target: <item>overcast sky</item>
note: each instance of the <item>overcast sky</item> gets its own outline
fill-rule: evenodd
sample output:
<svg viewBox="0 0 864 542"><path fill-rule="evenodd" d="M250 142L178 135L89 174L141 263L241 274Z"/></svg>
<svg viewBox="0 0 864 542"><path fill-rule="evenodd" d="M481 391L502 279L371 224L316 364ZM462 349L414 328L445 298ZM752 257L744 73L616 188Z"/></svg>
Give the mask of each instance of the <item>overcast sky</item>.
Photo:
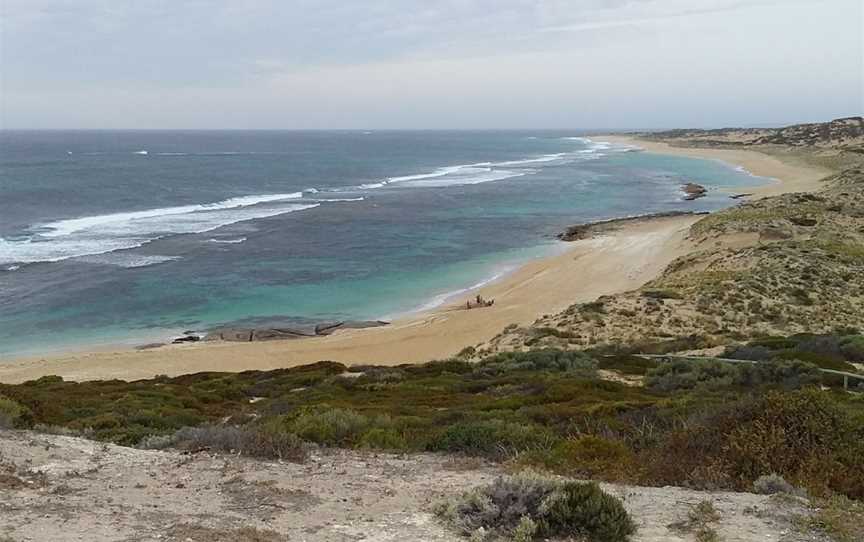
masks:
<svg viewBox="0 0 864 542"><path fill-rule="evenodd" d="M3 21L0 30L0 126L11 128L621 128L773 124L825 120L864 112L864 0L0 0Z"/></svg>

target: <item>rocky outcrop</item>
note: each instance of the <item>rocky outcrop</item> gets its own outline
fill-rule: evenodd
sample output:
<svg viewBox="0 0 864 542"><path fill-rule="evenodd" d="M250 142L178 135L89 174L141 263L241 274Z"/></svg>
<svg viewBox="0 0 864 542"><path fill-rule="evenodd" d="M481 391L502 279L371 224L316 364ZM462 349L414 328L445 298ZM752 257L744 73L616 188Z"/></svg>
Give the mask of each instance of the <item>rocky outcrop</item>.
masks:
<svg viewBox="0 0 864 542"><path fill-rule="evenodd" d="M389 324L388 322L375 320L377 321L362 321L340 322L324 323L316 325L314 330L316 335L320 336L329 335L338 330L343 329L361 329L384 326Z"/></svg>
<svg viewBox="0 0 864 542"><path fill-rule="evenodd" d="M707 190L704 186L690 182L682 185L682 190L685 194L682 200L690 201L706 196Z"/></svg>
<svg viewBox="0 0 864 542"><path fill-rule="evenodd" d="M182 344L186 343L197 342L201 340L200 336L196 334L186 334L183 336L179 337L172 340L172 344Z"/></svg>
<svg viewBox="0 0 864 542"><path fill-rule="evenodd" d="M206 341L253 342L277 340L287 340L329 335L340 329L359 329L384 326L390 323L382 321L341 321L320 323L312 327L263 327L259 328L239 327L227 327L217 328L209 331L203 339Z"/></svg>
<svg viewBox="0 0 864 542"><path fill-rule="evenodd" d="M641 221L689 215L709 214L705 212L679 211L670 211L672 212L657 213L598 221L570 226L563 232L555 236L560 240L568 242L591 238L596 235L605 232L611 231L624 224Z"/></svg>

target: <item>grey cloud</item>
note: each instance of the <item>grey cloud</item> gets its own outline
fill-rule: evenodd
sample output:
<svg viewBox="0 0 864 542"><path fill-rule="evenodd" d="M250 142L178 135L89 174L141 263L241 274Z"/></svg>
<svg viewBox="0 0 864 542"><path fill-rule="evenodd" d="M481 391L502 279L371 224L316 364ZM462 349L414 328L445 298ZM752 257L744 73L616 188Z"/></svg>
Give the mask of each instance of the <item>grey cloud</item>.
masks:
<svg viewBox="0 0 864 542"><path fill-rule="evenodd" d="M232 124L212 111L218 107L236 112L234 124L248 127L423 126L618 125L646 125L667 118L676 122L733 122L752 114L751 101L766 99L764 121L810 117L861 109L861 0L377 0L156 0L129 2L102 0L3 0L0 54L2 123L9 126L159 126L224 127ZM830 78L834 86L824 89L819 77ZM644 111L626 109L637 103Z"/></svg>

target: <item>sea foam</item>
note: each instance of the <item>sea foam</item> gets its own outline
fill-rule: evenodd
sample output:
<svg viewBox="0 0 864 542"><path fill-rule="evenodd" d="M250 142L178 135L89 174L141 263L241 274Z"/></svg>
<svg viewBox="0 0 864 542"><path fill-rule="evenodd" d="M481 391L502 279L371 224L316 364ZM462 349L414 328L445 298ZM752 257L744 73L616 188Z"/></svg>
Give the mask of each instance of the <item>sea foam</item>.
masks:
<svg viewBox="0 0 864 542"><path fill-rule="evenodd" d="M141 220L176 215L183 215L203 211L251 206L263 203L288 200L303 197L301 192L294 193L244 196L236 197L209 204L198 204L150 209L141 211L125 212L69 219L52 222L42 225L40 229L50 230L39 233L41 237L46 238L62 237L78 231L92 229L104 225L130 223Z"/></svg>
<svg viewBox="0 0 864 542"><path fill-rule="evenodd" d="M111 265L126 268L134 268L145 267L177 260L181 258L176 256L148 255L137 254L127 251L120 251L120 252L83 256L75 259L80 262L107 265Z"/></svg>
<svg viewBox="0 0 864 542"><path fill-rule="evenodd" d="M318 202L305 204L291 201L300 197L297 193L235 197L215 203L152 209L141 211L92 216L53 222L39 226L29 238L12 240L0 238L0 263L49 262L107 253L140 247L155 240L173 235L205 233L238 222L275 216L317 207L322 204Z"/></svg>

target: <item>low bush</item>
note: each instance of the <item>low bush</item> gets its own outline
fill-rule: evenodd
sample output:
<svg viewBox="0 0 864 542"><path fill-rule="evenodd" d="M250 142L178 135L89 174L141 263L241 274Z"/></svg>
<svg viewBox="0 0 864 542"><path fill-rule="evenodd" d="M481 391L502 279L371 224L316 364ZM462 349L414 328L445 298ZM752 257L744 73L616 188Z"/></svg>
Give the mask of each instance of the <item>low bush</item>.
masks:
<svg viewBox="0 0 864 542"><path fill-rule="evenodd" d="M0 429L10 429L22 425L26 425L31 415L30 410L12 399L0 395Z"/></svg>
<svg viewBox="0 0 864 542"><path fill-rule="evenodd" d="M658 367L658 362L654 360L631 355L615 355L613 356L604 356L599 359L597 367L599 369L614 370L624 374L643 376L650 370Z"/></svg>
<svg viewBox="0 0 864 542"><path fill-rule="evenodd" d="M235 453L256 457L271 458L300 463L308 459L308 446L296 435L284 432L275 427L259 426L246 426L242 427L230 426L207 425L203 426L183 428L176 432L170 442L175 447L188 450L207 449L220 452Z"/></svg>
<svg viewBox="0 0 864 542"><path fill-rule="evenodd" d="M695 334L694 335L682 336L660 341L636 341L625 344L608 344L597 347L592 351L599 355L619 355L642 354L652 354L659 355L690 350L704 349L713 347L718 345L715 340L707 336Z"/></svg>
<svg viewBox="0 0 864 542"><path fill-rule="evenodd" d="M654 390L666 392L681 390L717 390L735 386L742 387L757 387L763 385L777 385L789 389L795 389L819 383L823 378L820 372L813 365L796 360L788 361L783 360L765 361L752 364L742 363L738 364L714 360L675 360L661 365L647 373L646 386Z"/></svg>
<svg viewBox="0 0 864 542"><path fill-rule="evenodd" d="M555 480L532 474L523 474L518 476L497 479L492 484L475 489L438 506L435 511L446 523L464 535L485 539L495 537L529 540L563 537L570 537L596 542L623 542L635 531L635 526L619 499L605 493L595 484ZM478 532L487 536L477 536Z"/></svg>
<svg viewBox="0 0 864 542"><path fill-rule="evenodd" d="M467 455L500 458L512 457L521 452L550 447L556 438L547 430L541 427L528 424L509 423L501 420L489 420L487 421L470 421L455 423L449 426L432 438L428 445L428 451L441 451L463 453Z"/></svg>
<svg viewBox="0 0 864 542"><path fill-rule="evenodd" d="M683 299L683 295L679 292L674 290L666 289L654 289L652 290L645 290L642 292L642 296L647 298L654 299Z"/></svg>
<svg viewBox="0 0 864 542"><path fill-rule="evenodd" d="M706 489L727 488L746 491L753 488L753 484L760 476L775 474L815 495L837 492L855 498L864 497L864 426L831 394L813 388L793 392L773 391L761 396L740 399L723 407L694 413L677 428L663 435L658 444L638 453L637 458L645 467L643 482L653 484L684 484Z"/></svg>
<svg viewBox="0 0 864 542"><path fill-rule="evenodd" d="M479 375L492 376L518 371L535 371L571 372L591 375L598 364L590 355L583 352L554 349L541 349L524 352L508 352L494 355L486 358L477 364L472 373Z"/></svg>
<svg viewBox="0 0 864 542"><path fill-rule="evenodd" d="M645 384L649 388L659 391L667 392L679 390L690 390L698 388L717 389L734 385L739 375L739 369L732 364L715 361L676 360L661 365L648 372Z"/></svg>
<svg viewBox="0 0 864 542"><path fill-rule="evenodd" d="M838 333L824 335L800 334L787 337L769 337L752 341L749 345L726 348L724 357L740 359L765 360L774 358L797 359L810 362L823 368L847 371L855 371L848 362L864 361L864 336L857 333L843 334L853 330L842 330Z"/></svg>
<svg viewBox="0 0 864 542"><path fill-rule="evenodd" d="M368 417L351 410L338 409L309 410L300 414L289 423L287 429L308 441L331 446L343 446L348 447L356 443L364 432L372 426L372 420Z"/></svg>
<svg viewBox="0 0 864 542"><path fill-rule="evenodd" d="M631 478L639 468L634 453L624 442L593 435L584 435L561 441L550 449L530 454L525 458L527 462L544 467L555 472L587 478L598 478L611 481Z"/></svg>
<svg viewBox="0 0 864 542"><path fill-rule="evenodd" d="M833 490L851 497L864 495L864 400L854 394L815 390L788 392L820 380L812 365L793 360L728 365L693 361L659 365L634 357L598 358L599 354L546 350L490 356L475 364L456 359L417 365L353 367L356 378L343 378L346 367L329 361L288 369L234 373L203 373L138 381L68 382L54 376L18 385L0 384L7 425L78 435L119 444L158 448L175 444L175 432L184 427L202 427L201 432L181 431L187 446L274 457L290 457L300 440L331 446L397 451L442 451L500 460L515 458L520 462L564 474L660 485L687 485L705 488L751 490L757 477L775 473L817 495ZM597 358L601 366L624 372L648 372L646 388L598 379L591 368ZM793 349L813 336L762 339L759 345L773 352ZM832 343L817 342L810 349L833 350ZM844 348L847 333L836 348Z"/></svg>
<svg viewBox="0 0 864 542"><path fill-rule="evenodd" d="M785 480L782 476L774 473L760 476L753 482L753 492L766 495L783 494L791 494L795 493L795 488Z"/></svg>
<svg viewBox="0 0 864 542"><path fill-rule="evenodd" d="M408 442L400 433L393 429L373 428L364 433L360 438L358 444L358 448L391 451L406 451L410 449Z"/></svg>
<svg viewBox="0 0 864 542"><path fill-rule="evenodd" d="M772 392L741 409L727 420L726 449L723 458L731 475L743 484L765 474L776 473L797 484L803 485L817 492L837 491L859 498L864 496L864 430L828 395L816 389L790 393Z"/></svg>
<svg viewBox="0 0 864 542"><path fill-rule="evenodd" d="M864 335L853 335L842 338L840 347L842 353L847 360L857 362L864 362Z"/></svg>

